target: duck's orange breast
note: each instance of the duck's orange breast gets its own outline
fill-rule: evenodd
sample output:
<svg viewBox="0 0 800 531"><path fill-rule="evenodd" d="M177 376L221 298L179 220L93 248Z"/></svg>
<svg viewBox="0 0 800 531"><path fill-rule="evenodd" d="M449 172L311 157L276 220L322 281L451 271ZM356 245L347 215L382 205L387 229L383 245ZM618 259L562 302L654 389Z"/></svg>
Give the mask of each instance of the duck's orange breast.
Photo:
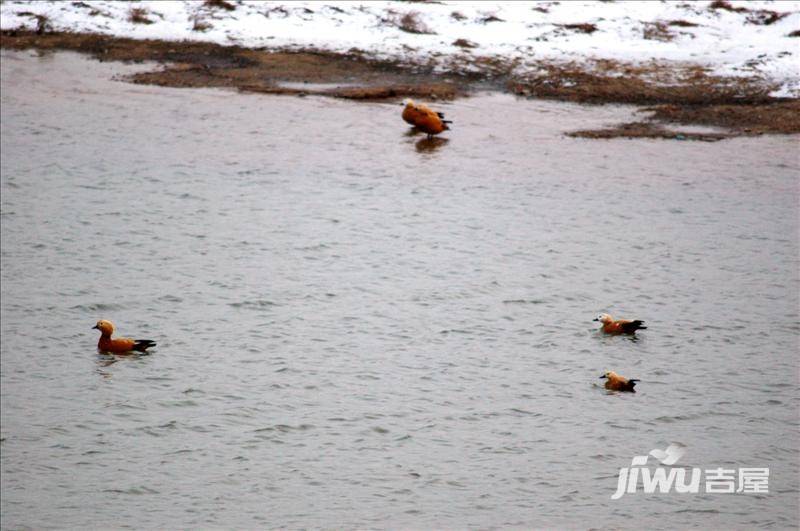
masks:
<svg viewBox="0 0 800 531"><path fill-rule="evenodd" d="M626 379L609 378L604 385L606 389L619 391L626 390L628 383Z"/></svg>
<svg viewBox="0 0 800 531"><path fill-rule="evenodd" d="M133 339L127 338L122 338L112 339L109 337L101 337L98 343L98 349L105 352L121 353L132 352L135 342Z"/></svg>
<svg viewBox="0 0 800 531"><path fill-rule="evenodd" d="M432 112L425 113L420 119L416 125L422 131L429 134L436 134L440 133L446 129L445 125L437 115L431 111Z"/></svg>
<svg viewBox="0 0 800 531"><path fill-rule="evenodd" d="M419 118L420 113L417 111L416 107L411 105L407 105L404 109L402 115L402 119L406 122L410 124L415 126Z"/></svg>

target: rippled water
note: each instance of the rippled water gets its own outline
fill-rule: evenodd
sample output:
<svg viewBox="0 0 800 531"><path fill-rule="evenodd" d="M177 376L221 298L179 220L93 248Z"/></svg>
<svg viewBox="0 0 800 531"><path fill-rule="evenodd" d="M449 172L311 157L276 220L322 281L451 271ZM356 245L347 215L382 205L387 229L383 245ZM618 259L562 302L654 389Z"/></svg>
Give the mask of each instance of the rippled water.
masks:
<svg viewBox="0 0 800 531"><path fill-rule="evenodd" d="M143 67L96 63L73 54L42 55L2 51L2 527L317 528L682 527L789 528L798 526L798 369L798 276L800 193L797 137L766 137L704 143L633 140L595 141L565 138L563 131L630 119L631 108L578 106L487 95L440 105L456 123L444 139L433 143L407 134L397 105L134 86L110 78ZM618 471L637 456L673 442L687 445L683 465L705 468L770 467L769 494L631 494L613 502ZM113 358L96 353L98 318L114 320L120 333L159 341L151 356ZM592 320L600 311L648 321L638 341L597 335ZM597 377L606 369L642 379L636 394L608 394Z"/></svg>

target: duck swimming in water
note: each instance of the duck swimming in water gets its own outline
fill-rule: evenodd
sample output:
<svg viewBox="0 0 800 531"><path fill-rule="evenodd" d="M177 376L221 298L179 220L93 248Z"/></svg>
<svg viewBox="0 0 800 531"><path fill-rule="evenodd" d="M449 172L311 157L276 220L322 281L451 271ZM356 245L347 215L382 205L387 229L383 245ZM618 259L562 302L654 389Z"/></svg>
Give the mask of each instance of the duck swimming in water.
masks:
<svg viewBox="0 0 800 531"><path fill-rule="evenodd" d="M606 371L599 379L606 379L605 386L606 389L617 391L622 391L635 392L634 386L641 380L635 379L627 379L619 375L612 371Z"/></svg>
<svg viewBox="0 0 800 531"><path fill-rule="evenodd" d="M109 320L99 320L93 328L100 330L101 334L98 344L98 351L120 354L128 353L133 351L144 352L149 348L155 346L157 342L150 340L138 340L127 338L120 338L112 339L111 336L114 331L114 326Z"/></svg>
<svg viewBox="0 0 800 531"><path fill-rule="evenodd" d="M644 325L643 327L644 321L638 320L615 320L608 314L603 313L593 320L603 323L601 330L605 333L610 334L634 334L636 330L642 329L648 329Z"/></svg>

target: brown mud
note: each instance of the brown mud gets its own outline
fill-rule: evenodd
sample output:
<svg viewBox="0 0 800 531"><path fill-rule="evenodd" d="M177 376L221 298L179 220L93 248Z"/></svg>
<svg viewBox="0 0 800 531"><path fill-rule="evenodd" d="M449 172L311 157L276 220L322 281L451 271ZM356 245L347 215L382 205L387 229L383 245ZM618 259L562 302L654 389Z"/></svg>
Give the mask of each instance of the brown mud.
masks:
<svg viewBox="0 0 800 531"><path fill-rule="evenodd" d="M429 100L450 100L480 89L504 90L522 97L541 98L591 104L622 103L646 106L651 115L641 121L601 130L573 132L569 134L585 138L644 137L711 141L746 135L800 133L800 99L781 100L768 96L774 88L755 78L723 78L710 75L700 66L663 64L632 65L609 61L597 61L589 66L570 64L540 64L540 74L516 77L513 73L514 63L488 57L463 56L454 59L444 73L434 71L430 65L375 60L356 49L344 54L317 50L295 51L244 48L199 42L176 42L119 38L94 34L40 31L7 30L0 33L0 47L11 49L35 49L41 51L70 50L89 54L101 61L156 62L163 64L157 69L132 75L126 81L172 87L224 87L249 92L302 96L315 95L370 101L411 97ZM692 133L669 129L663 124L702 125L726 128L724 133ZM463 75L465 63L479 66L482 73Z"/></svg>
<svg viewBox="0 0 800 531"><path fill-rule="evenodd" d="M122 38L80 33L38 33L19 31L3 31L0 35L0 47L15 49L36 49L42 51L68 50L87 53L102 61L144 62L151 61L162 63L162 68L129 76L126 80L136 83L181 88L222 87L251 92L294 95L321 95L352 99L385 99L403 97L421 97L431 99L452 99L466 94L464 80L422 72L415 72L391 62L366 59L357 50L346 55L314 50L302 52L294 52L254 49L200 42L176 42ZM339 85L334 88L313 88L317 85Z"/></svg>
<svg viewBox="0 0 800 531"><path fill-rule="evenodd" d="M707 133L681 132L670 130L659 124L650 122L632 122L605 129L585 130L581 130L567 133L568 136L580 138L605 139L622 137L631 138L656 138L682 140L708 141L712 142L736 136L730 133Z"/></svg>

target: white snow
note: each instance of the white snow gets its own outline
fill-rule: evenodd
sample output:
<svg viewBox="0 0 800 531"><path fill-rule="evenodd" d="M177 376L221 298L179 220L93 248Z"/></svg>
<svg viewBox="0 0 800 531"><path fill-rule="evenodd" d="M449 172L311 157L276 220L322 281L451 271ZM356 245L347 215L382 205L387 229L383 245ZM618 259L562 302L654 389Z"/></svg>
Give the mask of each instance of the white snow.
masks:
<svg viewBox="0 0 800 531"><path fill-rule="evenodd" d="M457 65L465 69L480 67L464 58L482 56L516 62L515 73L537 70L538 62L586 62L604 58L631 63L660 62L700 64L709 67L712 74L731 76L756 76L781 87L772 95L800 97L800 38L787 36L800 28L800 1L730 1L731 6L746 8L748 13L709 8L709 1L628 1L606 2L576 1L508 2L396 2L388 1L354 2L321 1L311 2L272 2L227 0L237 7L232 11L211 7L200 1L134 1L86 0L82 1L6 0L0 6L0 27L4 30L19 28L36 29L37 21L33 15L46 15L53 30L96 33L140 39L193 40L260 48L317 49L344 52L356 47L372 58L422 62L444 69ZM401 18L410 12L430 34L409 33L399 28ZM661 22L675 37L671 40L645 39L645 29ZM787 14L770 25L751 22L761 9ZM131 23L130 11L139 8L145 11L152 24ZM590 34L564 28L563 24L594 24L598 29ZM467 51L452 43L465 38L478 46ZM687 27L667 24L677 19L698 25ZM197 21L211 26L198 32ZM502 19L487 22L488 16Z"/></svg>

